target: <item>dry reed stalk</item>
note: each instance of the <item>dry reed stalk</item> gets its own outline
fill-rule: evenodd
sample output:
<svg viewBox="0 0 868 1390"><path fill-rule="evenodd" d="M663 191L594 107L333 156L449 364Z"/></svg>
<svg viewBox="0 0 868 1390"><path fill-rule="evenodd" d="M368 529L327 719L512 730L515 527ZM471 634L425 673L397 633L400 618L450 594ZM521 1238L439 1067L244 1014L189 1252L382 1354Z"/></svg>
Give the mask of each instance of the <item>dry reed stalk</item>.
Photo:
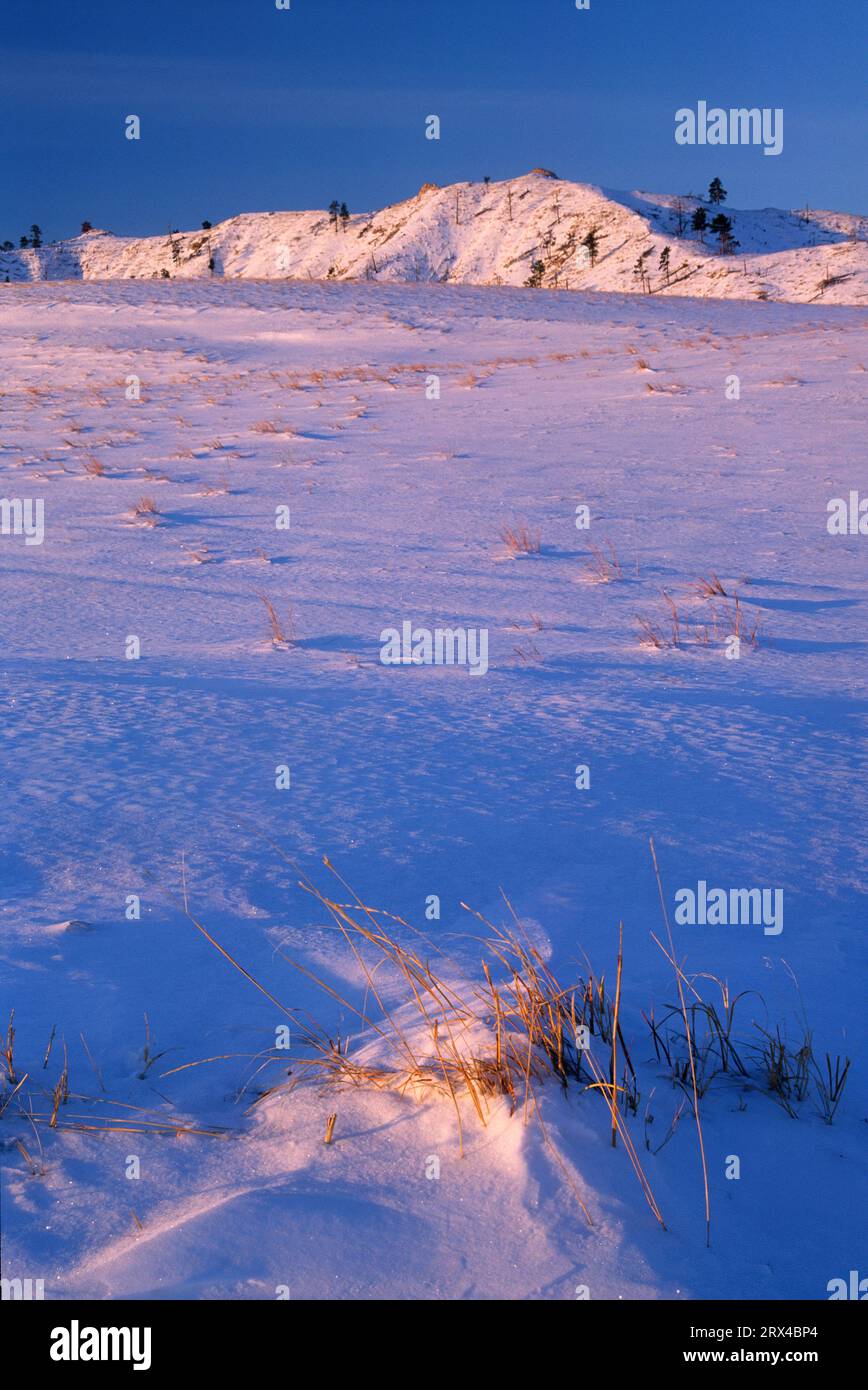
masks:
<svg viewBox="0 0 868 1390"><path fill-rule="evenodd" d="M288 635L284 630L273 604L265 594L261 593L257 595L265 606L271 628L272 644L275 648L281 648L293 645L295 639L294 626L291 611L288 620Z"/></svg>
<svg viewBox="0 0 868 1390"><path fill-rule="evenodd" d="M2 1117L15 1095L20 1091L28 1077L29 1073L25 1073L19 1080L10 1094L0 1108L0 1117Z"/></svg>
<svg viewBox="0 0 868 1390"><path fill-rule="evenodd" d="M101 1073L90 1051L83 1033L80 1033L80 1038L85 1052L94 1072L101 1090L105 1092L105 1087Z"/></svg>
<svg viewBox="0 0 868 1390"><path fill-rule="evenodd" d="M14 1041L15 1037L14 1016L15 1012L14 1007L11 1011L6 1034L0 1054L6 1067L7 1081L11 1084L15 1083L14 1053Z"/></svg>
<svg viewBox="0 0 868 1390"><path fill-rule="evenodd" d="M623 921L619 925L619 945L616 982L616 989L612 1035L611 1081L612 1089L612 1101L613 1117L611 1143L613 1148L616 1147L617 1135L616 1113L617 1107L617 1045L623 954Z"/></svg>
<svg viewBox="0 0 868 1390"><path fill-rule="evenodd" d="M589 571L596 576L599 582L609 582L613 579L621 579L623 575L622 567L613 543L607 539L605 543L608 548L609 554L605 554L601 548L589 541L588 545L592 556L592 562L588 567Z"/></svg>
<svg viewBox="0 0 868 1390"><path fill-rule="evenodd" d="M693 1107L703 1176L706 1226L706 1245L710 1248L710 1201L707 1166L699 1106L693 1038L689 1022L682 983L683 974L680 968L676 966L676 979L680 1006L687 1039L691 1078ZM653 838L649 840L664 922L666 926L670 960L675 961L674 943Z"/></svg>
<svg viewBox="0 0 868 1390"><path fill-rule="evenodd" d="M15 1144L30 1169L32 1177L40 1175L40 1169L33 1159L22 1140L16 1138Z"/></svg>
<svg viewBox="0 0 868 1390"><path fill-rule="evenodd" d="M680 646L680 620L678 610L676 604L667 591L663 590L663 596L670 608L672 625L672 645L676 647Z"/></svg>

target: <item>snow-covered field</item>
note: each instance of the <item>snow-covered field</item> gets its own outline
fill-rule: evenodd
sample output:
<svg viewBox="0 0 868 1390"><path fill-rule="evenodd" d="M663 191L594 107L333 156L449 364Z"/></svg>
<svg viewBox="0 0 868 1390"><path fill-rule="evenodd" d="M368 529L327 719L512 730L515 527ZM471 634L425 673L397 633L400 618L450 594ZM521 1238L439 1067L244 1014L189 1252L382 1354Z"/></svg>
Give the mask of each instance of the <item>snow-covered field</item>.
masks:
<svg viewBox="0 0 868 1390"><path fill-rule="evenodd" d="M827 1283L864 1266L866 696L868 535L829 535L828 500L867 488L864 436L868 333L859 308L428 285L282 284L240 281L0 284L0 498L44 503L44 538L0 534L2 725L2 1023L15 1008L14 1077L29 1076L1 1117L3 1276L45 1280L46 1298L297 1298L828 1298ZM424 930L431 959L467 992L481 983L484 926L461 906L507 922L502 887L539 953L567 984L592 969L613 990L620 921L625 927L621 1022L641 1098L624 1119L667 1227L654 1220L600 1092L537 1086L538 1113L492 1101L484 1128L463 1099L464 1157L448 1099L300 1088L248 1110L258 1087L281 1080L287 1066L256 1070L286 1017L199 934L180 908L182 854L191 913L286 1008L310 1011L333 1036L365 1031L347 1008L290 965L289 955L357 1005L366 997L361 971L323 905L297 885L301 872L341 903L351 900L321 862L326 854L359 898ZM717 1076L701 1101L711 1207L711 1249L706 1249L702 1174L690 1101L658 1059L643 1015L677 1001L648 840L655 840L678 959L742 992L732 1029L748 1074ZM754 1046L779 1026L797 1047L805 1008L816 1055L853 1059L833 1125L816 1113L813 1088L791 1116L763 1085ZM783 928L676 924L676 893L700 883L782 891ZM381 663L382 632L417 626L488 630L488 670ZM512 557L500 532L526 524L540 551ZM70 1097L47 1127L66 1042ZM387 1008L402 1011L407 995L384 970L378 980ZM274 647L263 596L272 604L295 643ZM729 597L701 598L697 581L714 573ZM109 1120L131 1126L113 1135L73 1128ZM744 640L731 658L736 592ZM591 546L618 558L601 577ZM177 1132L140 1133L144 1118Z"/></svg>

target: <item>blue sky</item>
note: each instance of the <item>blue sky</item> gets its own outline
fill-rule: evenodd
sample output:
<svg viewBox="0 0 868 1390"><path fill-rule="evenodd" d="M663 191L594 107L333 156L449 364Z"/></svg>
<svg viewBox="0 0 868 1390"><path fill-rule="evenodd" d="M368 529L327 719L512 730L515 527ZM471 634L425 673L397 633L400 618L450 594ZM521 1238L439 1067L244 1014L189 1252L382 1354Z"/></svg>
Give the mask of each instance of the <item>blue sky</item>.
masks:
<svg viewBox="0 0 868 1390"><path fill-rule="evenodd" d="M323 207L336 197L358 212L412 195L424 181L510 177L541 163L568 178L616 188L675 192L702 191L719 174L735 207L810 205L868 213L865 56L868 49L868 3L860 0L591 0L590 11L576 11L574 0L294 0L288 13L260 0L6 0L0 28L0 237L15 240L36 220L50 239L77 231L82 218L120 233L146 233L222 219L239 211ZM783 107L785 140L783 154L767 158L759 147L685 147L674 142L674 111L702 99L712 106ZM143 138L135 143L124 138L124 117L139 114ZM425 140L425 117L434 112L442 119L441 141Z"/></svg>

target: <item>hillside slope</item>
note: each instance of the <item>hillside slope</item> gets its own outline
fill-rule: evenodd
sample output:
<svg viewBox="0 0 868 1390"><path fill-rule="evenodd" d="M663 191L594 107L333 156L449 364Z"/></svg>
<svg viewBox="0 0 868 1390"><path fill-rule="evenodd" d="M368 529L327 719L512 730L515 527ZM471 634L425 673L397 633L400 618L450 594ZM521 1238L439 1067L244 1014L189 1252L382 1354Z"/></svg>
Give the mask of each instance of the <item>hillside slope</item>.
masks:
<svg viewBox="0 0 868 1390"><path fill-rule="evenodd" d="M536 261L544 263L543 286L551 288L630 292L643 288L634 268L644 254L650 292L705 297L862 304L868 300L868 217L812 210L807 214L770 209L728 212L738 245L734 255L719 255L716 238L690 231L690 218L700 199L636 193L625 194L561 180L539 169L509 182L424 186L416 196L375 213L353 215L345 227L333 226L327 212L242 213L206 231L128 239L97 231L40 248L0 253L0 281L80 279L248 277L262 279L371 279L396 282L439 282L524 286ZM592 266L582 240L594 228L599 252ZM658 262L664 246L670 247L669 284Z"/></svg>

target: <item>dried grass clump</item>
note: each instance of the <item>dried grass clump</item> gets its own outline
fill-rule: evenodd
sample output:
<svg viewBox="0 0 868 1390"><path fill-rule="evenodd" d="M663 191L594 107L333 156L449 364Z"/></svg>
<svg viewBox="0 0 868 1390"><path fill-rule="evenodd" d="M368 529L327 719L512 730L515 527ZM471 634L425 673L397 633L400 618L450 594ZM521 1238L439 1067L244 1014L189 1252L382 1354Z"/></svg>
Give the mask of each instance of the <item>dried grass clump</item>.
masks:
<svg viewBox="0 0 868 1390"><path fill-rule="evenodd" d="M701 598L728 597L727 591L716 573L712 572L711 576L701 578L697 584L697 592Z"/></svg>
<svg viewBox="0 0 868 1390"><path fill-rule="evenodd" d="M704 1097L717 1078L738 1082L743 1089L760 1088L774 1098L791 1118L799 1118L799 1106L812 1097L815 1109L824 1122L831 1125L843 1095L851 1064L849 1057L824 1053L821 1061L814 1052L812 1032L804 1018L793 1042L782 1024L772 1030L752 1019L749 1032L736 1041L733 1025L736 1007L751 991L732 995L726 982L711 975L702 976L718 987L720 1001L708 1000L697 990L696 979L681 976L692 1000L686 1009L689 1027L685 1028L681 1009L671 1005L659 1019L653 1009L643 1015L651 1033L656 1059L665 1068L671 1082L689 1094L695 1075L699 1099Z"/></svg>
<svg viewBox="0 0 868 1390"><path fill-rule="evenodd" d="M521 554L539 554L541 550L541 536L539 530L532 532L528 526L523 523L514 527L506 526L501 529L500 536L510 555L514 558Z"/></svg>
<svg viewBox="0 0 868 1390"><path fill-rule="evenodd" d="M606 583L623 578L623 571L615 548L612 542L607 539L604 543L609 553L589 541L589 548L592 558L591 562L586 568L596 582Z"/></svg>
<svg viewBox="0 0 868 1390"><path fill-rule="evenodd" d="M155 499L149 496L142 496L133 506L131 514L134 520L138 520L144 525L152 527L158 525L160 514Z"/></svg>
<svg viewBox="0 0 868 1390"><path fill-rule="evenodd" d="M709 580L702 581L709 591L702 596L712 600L708 609L703 611L702 620L697 620L679 607L667 590L661 592L668 609L667 622L653 620L645 616L638 616L640 645L658 650L680 648L690 644L708 646L713 642L724 642L735 636L753 648L759 647L760 618L747 619L739 597L735 595L731 603L715 604L714 600L723 589L711 588L714 583L721 584L715 575Z"/></svg>
<svg viewBox="0 0 868 1390"><path fill-rule="evenodd" d="M831 1126L843 1095L851 1064L850 1057L825 1053L822 1064L814 1053L812 1031L804 1024L797 1042L790 1043L784 1030L778 1025L773 1033L756 1024L762 1042L750 1045L758 1063L764 1086L791 1118L799 1118L798 1107L813 1093L814 1107L825 1123Z"/></svg>
<svg viewBox="0 0 868 1390"><path fill-rule="evenodd" d="M4 1038L0 1042L0 1120L7 1115L18 1123L30 1124L39 1152L39 1161L35 1160L19 1138L14 1141L33 1177L45 1176L40 1129L64 1130L99 1134L126 1133L180 1137L187 1135L228 1138L228 1132L220 1127L197 1127L170 1112L157 1112L130 1103L115 1101L103 1094L95 1098L70 1090L70 1060L66 1042L62 1041L62 1059L54 1082L40 1080L39 1073L49 1071L57 1028L52 1028L41 1064L35 1071L18 1073L15 1058L15 1030L13 1009ZM148 1020L145 1014L145 1041L140 1079L145 1079L150 1068L164 1053L154 1053ZM99 1073L82 1034L82 1046L98 1078Z"/></svg>
<svg viewBox="0 0 868 1390"><path fill-rule="evenodd" d="M635 1113L638 1096L633 1067L619 1023L621 951L615 999L608 997L603 978L562 986L529 941L506 898L513 925L500 928L474 912L484 929L483 981L469 992L459 990L448 978L450 960L435 944L416 932L424 948L403 944L381 919L387 916L364 905L357 897L351 904L334 901L305 878L299 884L327 910L356 962L364 982L364 998L358 1006L292 957L283 957L360 1022L366 1034L358 1043L348 1036L334 1036L308 1017L286 1008L212 937L185 906L186 915L211 944L293 1022L304 1051L292 1057L293 1079L263 1091L256 1103L310 1081L328 1091L351 1089L388 1091L403 1095L439 1094L450 1101L455 1111L459 1141L463 1151L464 1120L461 1101L468 1102L482 1126L487 1126L493 1101L505 1100L510 1108L536 1120L555 1159L562 1162L550 1146L538 1104L536 1088L553 1079L567 1092L573 1087L600 1093L611 1115L613 1145L620 1138L655 1218L664 1223L626 1125L625 1112ZM399 1006L388 1005L397 983L404 1002ZM599 1059L590 1043L593 1038L604 1048ZM413 933L409 924L396 917L390 919ZM327 858L324 863L347 888ZM441 958L435 969L428 951ZM287 1053L275 1058L285 1069ZM576 1192L589 1223L590 1215Z"/></svg>
<svg viewBox="0 0 868 1390"><path fill-rule="evenodd" d="M182 549L189 558L191 562L198 564L205 564L211 562L213 558L212 554L207 545L194 549L182 545Z"/></svg>
<svg viewBox="0 0 868 1390"><path fill-rule="evenodd" d="M659 626L644 616L639 616L637 620L639 628L639 635L640 645L657 650L661 650L671 645L662 632Z"/></svg>
<svg viewBox="0 0 868 1390"><path fill-rule="evenodd" d="M265 607L268 617L273 647L277 649L287 649L295 644L295 630L291 607L289 610L285 622L281 621L271 600L261 592L258 596Z"/></svg>
<svg viewBox="0 0 868 1390"><path fill-rule="evenodd" d="M401 918L364 905L326 857L323 862L353 901L337 902L302 875L299 883L327 912L353 957L361 982L354 1002L304 965L280 951L284 959L359 1022L361 1034L334 1035L307 1013L287 1008L210 934L189 910L184 876L183 909L188 920L236 970L291 1021L302 1050L292 1056L291 1078L261 1092L254 1104L312 1082L326 1093L349 1089L383 1091L420 1098L433 1093L452 1102L462 1151L466 1104L486 1127L493 1105L503 1101L539 1124L544 1141L591 1223L589 1214L560 1155L549 1141L537 1097L538 1088L553 1080L566 1092L595 1092L606 1102L613 1147L620 1138L652 1214L665 1225L633 1143L627 1122L639 1113L638 1077L621 1027L623 925L620 929L614 991L588 967L588 978L564 987L534 947L504 894L511 924L497 927L478 912L471 913L482 926L481 980L456 986L459 969L443 950ZM651 936L674 971L677 999L660 1019L646 1015L658 1062L666 1064L672 1082L685 1094L661 1143L653 1150L648 1137L650 1098L645 1117L645 1147L656 1154L669 1141L688 1102L693 1113L702 1172L707 1240L711 1229L710 1191L700 1104L717 1075L727 1076L742 1089L761 1085L789 1108L807 1095L811 1078L820 1115L830 1125L843 1095L851 1060L826 1054L824 1068L814 1058L809 1031L801 1047L792 1049L779 1029L773 1035L755 1023L763 1042L734 1041L735 1010L748 991L732 996L726 983L707 975L688 976L677 959L654 841L650 845L667 942ZM288 1053L258 1054L259 1071L273 1061L286 1073ZM696 985L701 979L713 979L721 999L704 999ZM334 1138L334 1118L330 1115L326 1143ZM164 1075L205 1063L192 1061Z"/></svg>

